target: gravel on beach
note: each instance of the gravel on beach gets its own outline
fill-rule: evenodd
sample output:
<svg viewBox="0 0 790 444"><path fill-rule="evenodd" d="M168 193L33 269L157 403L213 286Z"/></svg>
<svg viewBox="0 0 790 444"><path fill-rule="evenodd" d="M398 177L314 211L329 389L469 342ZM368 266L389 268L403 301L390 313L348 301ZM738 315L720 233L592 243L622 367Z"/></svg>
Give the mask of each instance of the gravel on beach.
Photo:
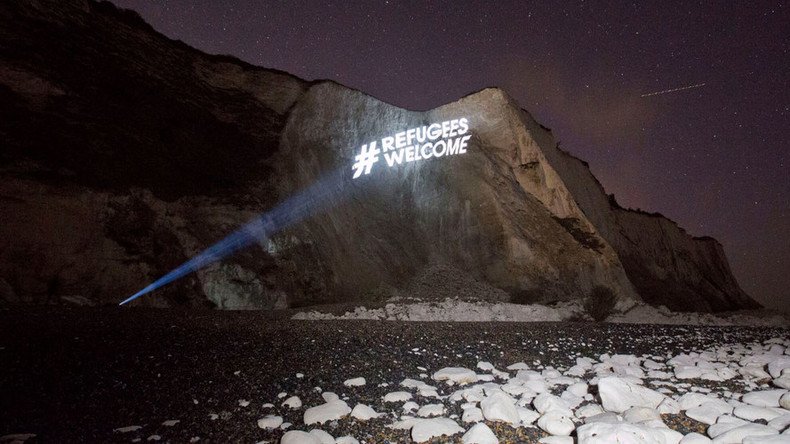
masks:
<svg viewBox="0 0 790 444"><path fill-rule="evenodd" d="M399 389L401 380L427 375L447 366L474 369L479 361L491 362L498 370L521 361L533 366L571 367L578 356L596 358L603 354L674 355L724 344L747 343L788 336L788 329L774 328L719 327L576 323L472 323L361 321L297 321L263 312L188 311L133 308L97 308L15 307L0 310L0 430L0 436L21 433L37 435L26 442L133 442L159 439L163 442L253 442L275 441L285 432L258 428L257 420L273 413L306 431L302 419L305 408L323 403L322 391L349 398L350 407L362 402L380 413L401 415L401 404L384 404L382 395ZM408 442L409 432L384 427L393 422L392 416L361 422L348 417L319 426L336 437L347 435L369 442ZM486 422L502 442L529 442L548 435L540 429L513 428L500 423ZM700 424L682 414L664 418L668 425L682 432L700 431ZM283 394L299 397L305 407L293 410L282 406ZM693 381L699 385L740 390L737 382ZM345 387L344 380L365 377L364 386ZM431 442L460 442L460 434L450 439L436 438ZM123 433L115 430L134 425L141 428ZM415 397L420 406L430 401ZM448 408L447 415L463 413ZM443 395L452 392L442 385ZM162 424L176 419L174 426Z"/></svg>

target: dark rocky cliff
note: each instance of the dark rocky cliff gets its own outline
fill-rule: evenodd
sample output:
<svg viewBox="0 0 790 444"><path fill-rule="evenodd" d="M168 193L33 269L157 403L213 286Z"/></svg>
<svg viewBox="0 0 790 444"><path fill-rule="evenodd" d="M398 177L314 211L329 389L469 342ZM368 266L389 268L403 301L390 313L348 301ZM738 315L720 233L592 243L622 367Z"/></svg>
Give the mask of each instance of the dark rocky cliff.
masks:
<svg viewBox="0 0 790 444"><path fill-rule="evenodd" d="M226 308L268 308L378 297L400 291L435 275L445 288L461 287L471 277L488 284L495 296L507 295L521 301L569 300L585 296L596 284L610 288L624 301L641 298L677 309L722 310L755 306L733 278L720 245L713 239L693 239L666 218L623 209L611 202L584 163L557 148L550 133L499 89L487 89L425 113L403 110L332 82L306 82L288 74L249 65L233 58L207 55L157 33L132 12L117 10L112 4L74 1L4 2L0 11L0 300L29 302L62 301L118 302L256 216L332 171L348 170L341 184L343 199L330 194L327 209L243 252L181 280L136 303L154 305L211 305ZM467 116L472 136L467 154L376 169L371 175L353 181L351 165L361 145L408 128Z"/></svg>

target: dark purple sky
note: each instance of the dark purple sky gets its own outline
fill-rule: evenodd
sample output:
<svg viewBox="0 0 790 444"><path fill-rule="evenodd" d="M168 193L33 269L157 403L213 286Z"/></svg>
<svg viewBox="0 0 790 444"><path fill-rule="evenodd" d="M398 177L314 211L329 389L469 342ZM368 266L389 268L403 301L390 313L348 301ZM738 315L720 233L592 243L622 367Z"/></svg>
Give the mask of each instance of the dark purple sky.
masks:
<svg viewBox="0 0 790 444"><path fill-rule="evenodd" d="M731 2L644 2L414 1L314 2L113 0L117 5L137 10L156 30L210 53L231 54L256 65L284 70L306 79L331 79L363 91L392 104L411 109L430 109L490 85L504 88L543 124L550 127L564 148L590 163L593 172L623 206L661 212L695 235L711 235L722 242L742 287L759 301L771 307L790 309L790 180L788 171L790 131L790 3L777 1ZM646 97L640 95L701 83L702 87Z"/></svg>

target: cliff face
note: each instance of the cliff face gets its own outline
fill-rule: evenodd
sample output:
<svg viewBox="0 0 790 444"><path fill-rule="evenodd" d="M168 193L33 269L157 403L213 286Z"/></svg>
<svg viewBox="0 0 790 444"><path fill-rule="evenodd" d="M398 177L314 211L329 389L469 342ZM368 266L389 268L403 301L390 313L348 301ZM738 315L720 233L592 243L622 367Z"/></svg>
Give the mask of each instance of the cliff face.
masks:
<svg viewBox="0 0 790 444"><path fill-rule="evenodd" d="M3 142L0 164L0 299L33 302L68 300L118 302L256 216L334 171L343 171L338 193L314 198L326 209L238 254L171 285L138 302L156 305L213 305L225 308L267 308L376 297L408 288L431 277L451 289L474 278L488 284L497 297L507 294L519 301L554 301L584 297L596 284L610 288L624 301L641 298L677 309L723 310L754 305L734 281L720 245L711 239L693 239L666 218L624 210L611 202L584 163L557 148L550 133L499 89L487 89L427 112L406 111L332 82L306 82L284 73L258 68L227 57L210 56L159 35L133 14L104 3L31 1L0 4L0 132ZM352 180L354 159L361 146L405 129L467 117L470 137L466 154L404 163L388 168L381 158L369 174Z"/></svg>
<svg viewBox="0 0 790 444"><path fill-rule="evenodd" d="M733 309L738 307L751 308L759 306L740 288L731 271L721 244L711 237L696 238L689 235L674 222L661 215L626 209L619 206L612 196L607 196L603 188L591 173L586 163L558 148L550 134L529 118L525 124L541 143L541 151L560 176L564 187L596 229L597 233L615 250L630 280L644 300L655 305L664 305L678 311L719 311ZM553 185L546 184L544 188L553 189ZM542 199L551 207L550 200ZM562 212L561 206L555 211Z"/></svg>

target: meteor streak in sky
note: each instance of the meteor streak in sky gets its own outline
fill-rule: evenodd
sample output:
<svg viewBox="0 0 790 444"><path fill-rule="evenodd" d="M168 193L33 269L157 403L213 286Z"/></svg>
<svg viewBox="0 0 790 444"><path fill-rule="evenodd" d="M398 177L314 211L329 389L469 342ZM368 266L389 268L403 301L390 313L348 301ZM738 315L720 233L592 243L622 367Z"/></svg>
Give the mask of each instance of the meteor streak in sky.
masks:
<svg viewBox="0 0 790 444"><path fill-rule="evenodd" d="M688 86L670 89L649 93L641 95L640 97L646 97L658 95L675 92L685 90L701 87L705 85L705 83L701 83Z"/></svg>

